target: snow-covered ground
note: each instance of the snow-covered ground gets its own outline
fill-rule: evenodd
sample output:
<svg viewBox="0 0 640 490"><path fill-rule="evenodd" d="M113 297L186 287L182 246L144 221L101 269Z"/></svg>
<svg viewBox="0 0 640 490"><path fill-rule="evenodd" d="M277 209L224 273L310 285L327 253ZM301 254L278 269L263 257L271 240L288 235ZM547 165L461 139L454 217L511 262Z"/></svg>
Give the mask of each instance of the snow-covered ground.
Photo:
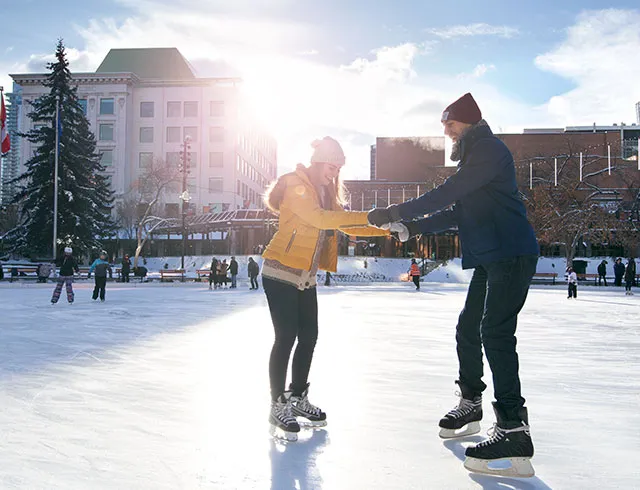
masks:
<svg viewBox="0 0 640 490"><path fill-rule="evenodd" d="M311 400L328 412L329 426L324 430L303 433L300 441L284 446L269 439L267 421L269 403L267 365L273 332L263 292L245 289L212 291L197 283L108 284L106 304L90 301L90 283L76 284L76 304L48 305L53 285L11 284L0 282L0 428L0 489L272 489L343 490L366 489L640 489L640 410L640 330L638 326L640 295L626 297L620 288L580 288L577 300L567 301L564 286L534 286L520 319L518 337L522 380L534 438L536 478L520 480L471 475L462 466L464 446L481 437L444 442L438 438L437 420L455 404L456 360L453 329L465 296L466 284L425 283L419 293L406 283L319 288L320 335L311 375ZM491 386L486 393L483 431L491 426Z"/></svg>

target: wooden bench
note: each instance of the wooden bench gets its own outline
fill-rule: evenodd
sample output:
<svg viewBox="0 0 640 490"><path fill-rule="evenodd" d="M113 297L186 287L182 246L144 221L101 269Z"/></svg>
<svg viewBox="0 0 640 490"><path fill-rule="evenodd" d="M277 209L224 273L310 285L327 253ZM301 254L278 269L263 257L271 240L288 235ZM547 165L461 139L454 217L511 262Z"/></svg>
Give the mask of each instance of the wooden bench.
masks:
<svg viewBox="0 0 640 490"><path fill-rule="evenodd" d="M165 278L169 279L180 278L183 282L185 277L184 272L184 270L180 269L162 269L160 270L161 282L165 282L164 281Z"/></svg>
<svg viewBox="0 0 640 490"><path fill-rule="evenodd" d="M536 272L533 277L532 279L538 279L547 280L551 279L552 280L552 284L555 284L556 277L558 276L558 273L552 272Z"/></svg>
<svg viewBox="0 0 640 490"><path fill-rule="evenodd" d="M594 279L594 283L598 284L597 283L597 279L598 281L599 274L595 273L585 273L581 274L577 274L577 279L582 280Z"/></svg>
<svg viewBox="0 0 640 490"><path fill-rule="evenodd" d="M200 281L203 277L208 279L212 271L209 269L198 269L196 272L197 276L197 280Z"/></svg>
<svg viewBox="0 0 640 490"><path fill-rule="evenodd" d="M38 266L3 266L4 273L4 277L11 282L15 279L37 279L38 277L37 273L38 269ZM17 276L12 276L11 273L12 269L16 269L14 270L17 271Z"/></svg>

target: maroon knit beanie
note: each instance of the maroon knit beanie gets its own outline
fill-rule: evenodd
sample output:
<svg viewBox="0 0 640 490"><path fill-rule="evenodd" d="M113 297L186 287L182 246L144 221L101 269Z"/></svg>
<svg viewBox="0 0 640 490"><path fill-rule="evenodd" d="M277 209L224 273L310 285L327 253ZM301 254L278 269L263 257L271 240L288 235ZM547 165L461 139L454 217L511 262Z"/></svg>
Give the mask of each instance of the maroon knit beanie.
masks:
<svg viewBox="0 0 640 490"><path fill-rule="evenodd" d="M467 93L448 106L443 112L441 120L443 122L450 120L454 120L460 122L470 124L477 124L482 118L482 114L476 102L470 93Z"/></svg>

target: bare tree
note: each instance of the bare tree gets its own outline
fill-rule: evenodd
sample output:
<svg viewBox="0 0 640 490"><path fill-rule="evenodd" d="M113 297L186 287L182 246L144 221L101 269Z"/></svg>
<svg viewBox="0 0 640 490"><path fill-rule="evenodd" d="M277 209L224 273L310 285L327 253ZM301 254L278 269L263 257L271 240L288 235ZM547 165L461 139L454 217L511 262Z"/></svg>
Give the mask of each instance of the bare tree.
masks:
<svg viewBox="0 0 640 490"><path fill-rule="evenodd" d="M127 232L132 239L135 234L137 242L133 265L134 269L138 266L139 256L148 238L155 229L167 221L160 207L166 194L174 190L174 185L181 181L179 169L170 165L159 159L153 159L141 173L138 179L134 181L130 189L117 209L120 224Z"/></svg>
<svg viewBox="0 0 640 490"><path fill-rule="evenodd" d="M621 190L611 187L611 181L606 180L608 176L607 158L578 147L567 137L564 155L537 155L529 157L529 161L535 161L535 177L531 178L529 165L520 166L518 180L533 184L531 190L527 185L524 193L530 218L539 240L547 243L558 242L565 244L567 266L572 263L577 247L581 241L604 243L611 239L611 230L615 230L618 225L618 220L616 216L617 202L622 199ZM616 163L611 170L615 180L620 180L620 166ZM579 154L582 153L582 166L581 168ZM554 167L557 160L557 175Z"/></svg>

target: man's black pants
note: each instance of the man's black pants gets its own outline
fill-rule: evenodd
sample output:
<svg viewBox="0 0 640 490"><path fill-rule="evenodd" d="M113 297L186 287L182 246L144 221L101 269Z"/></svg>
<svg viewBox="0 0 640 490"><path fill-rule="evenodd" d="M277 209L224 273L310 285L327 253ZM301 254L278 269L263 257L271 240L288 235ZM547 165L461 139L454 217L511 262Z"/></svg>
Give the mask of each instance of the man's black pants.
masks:
<svg viewBox="0 0 640 490"><path fill-rule="evenodd" d="M518 419L518 410L524 406L525 400L521 395L521 389L519 377L519 363L516 348L517 341L515 335L518 314L524 305L532 277L536 271L537 256L522 256L501 260L476 267L470 283L464 308L460 314L456 332L457 350L459 361L459 381L465 397L472 397L484 391L482 350L483 347L493 375L494 393L497 402L509 419Z"/></svg>

